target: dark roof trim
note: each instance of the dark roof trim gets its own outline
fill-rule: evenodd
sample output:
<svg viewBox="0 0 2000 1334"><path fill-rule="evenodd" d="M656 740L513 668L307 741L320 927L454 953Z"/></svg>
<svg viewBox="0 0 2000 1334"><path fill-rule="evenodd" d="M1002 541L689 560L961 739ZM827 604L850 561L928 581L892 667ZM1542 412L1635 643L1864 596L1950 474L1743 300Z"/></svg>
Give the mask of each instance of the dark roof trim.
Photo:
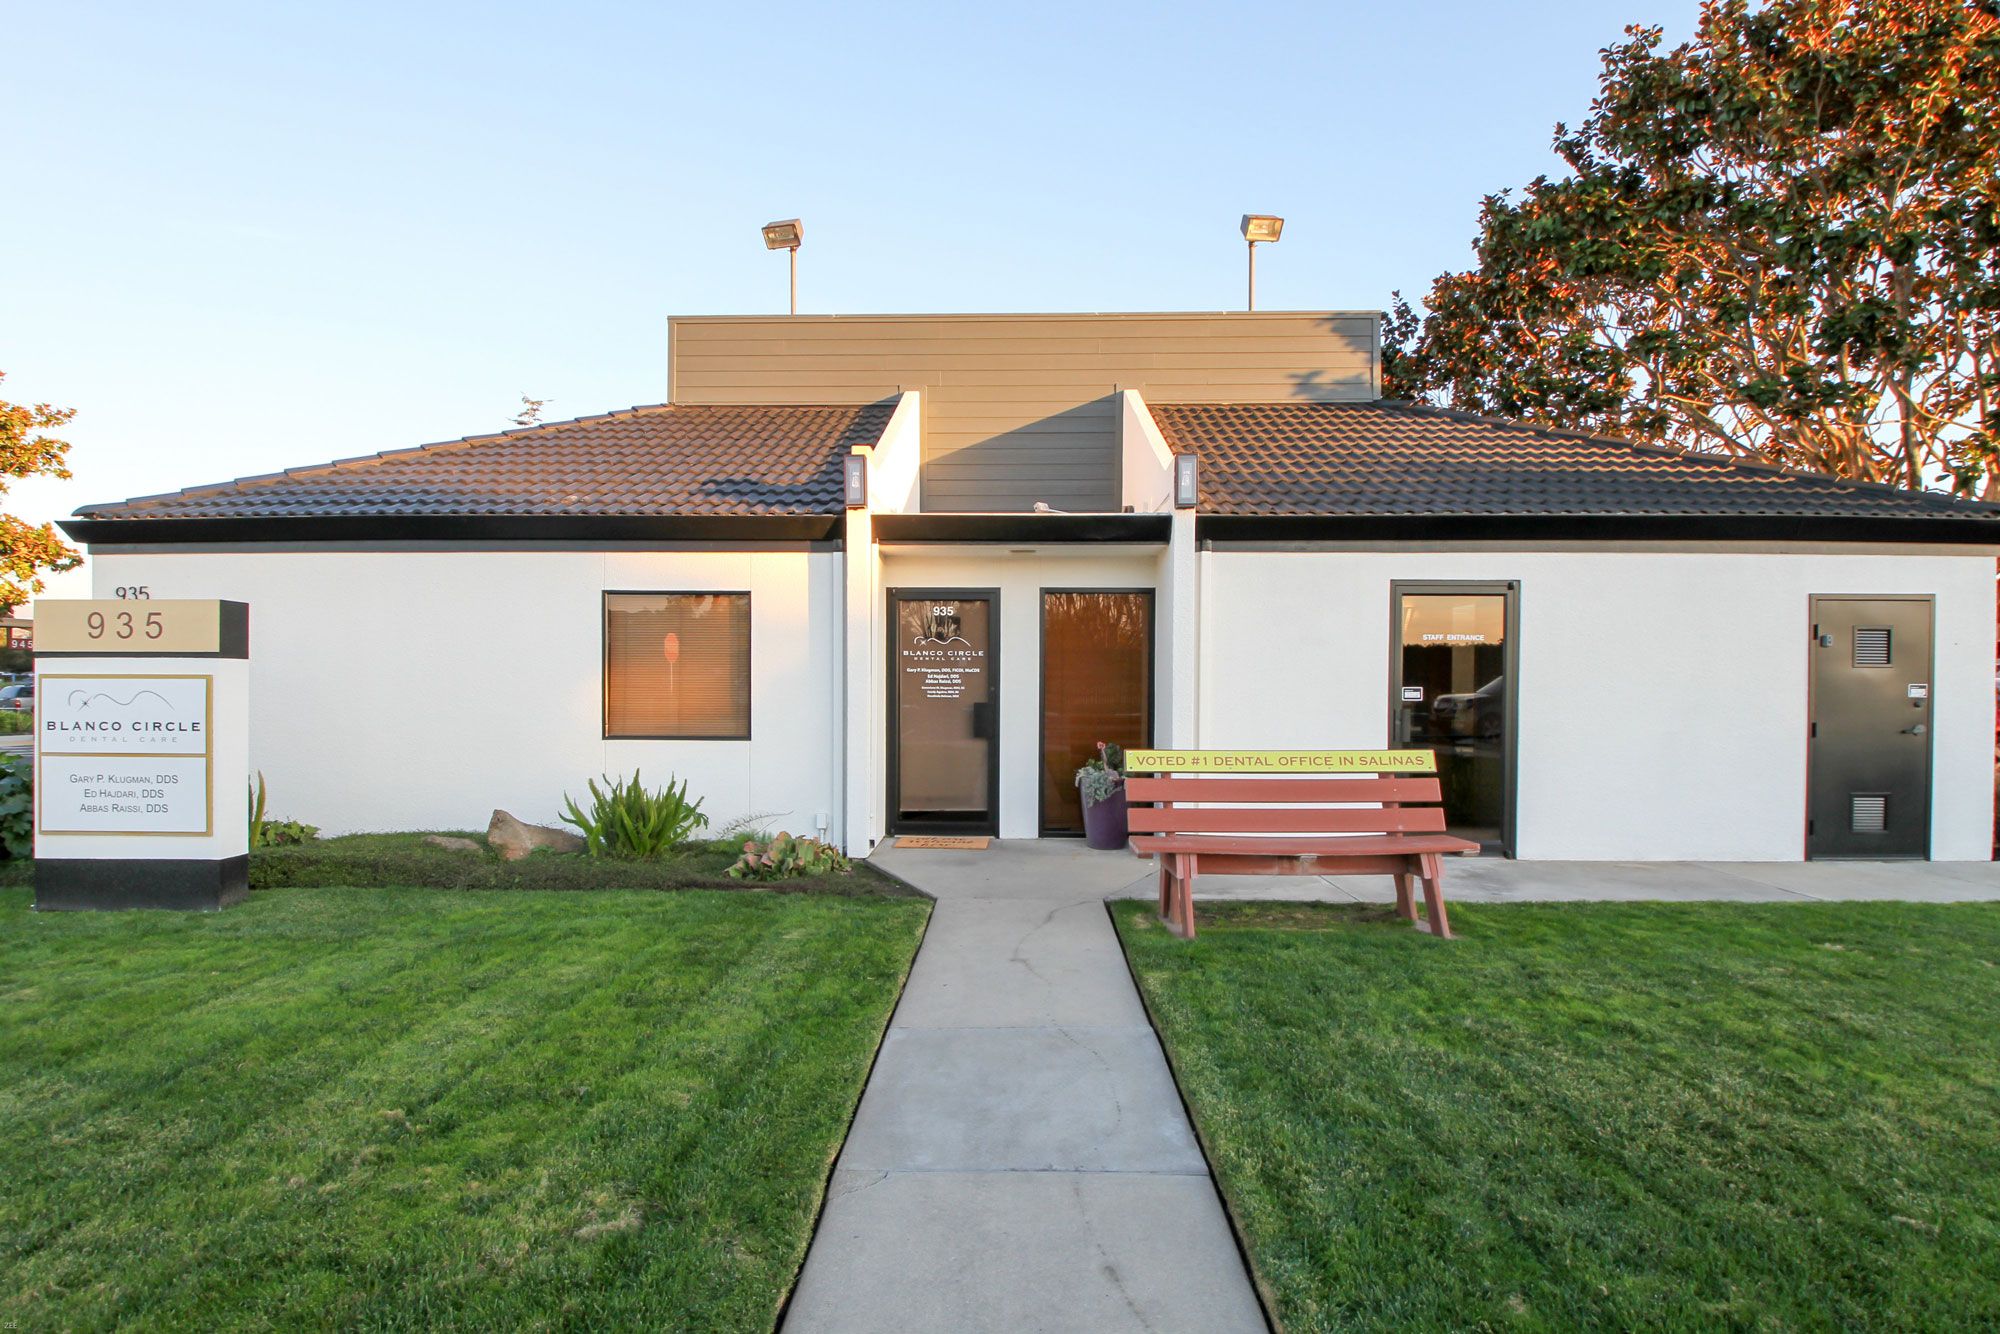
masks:
<svg viewBox="0 0 2000 1334"><path fill-rule="evenodd" d="M1024 544L1045 543L1130 543L1163 544L1171 538L1172 516L1168 514L917 513L876 515L873 520L874 535L879 542L998 543Z"/></svg>
<svg viewBox="0 0 2000 1334"><path fill-rule="evenodd" d="M70 538L88 544L210 544L292 542L445 541L778 541L808 543L840 538L844 530L844 514L767 515L676 515L650 516L580 515L380 515L215 519L70 519L57 521Z"/></svg>
<svg viewBox="0 0 2000 1334"><path fill-rule="evenodd" d="M1543 541L1764 541L1974 544L2000 545L2000 518L1956 516L1896 518L1796 515L1368 515L1206 515L1196 517L1197 540L1216 543L1313 540L1378 541L1538 540Z"/></svg>

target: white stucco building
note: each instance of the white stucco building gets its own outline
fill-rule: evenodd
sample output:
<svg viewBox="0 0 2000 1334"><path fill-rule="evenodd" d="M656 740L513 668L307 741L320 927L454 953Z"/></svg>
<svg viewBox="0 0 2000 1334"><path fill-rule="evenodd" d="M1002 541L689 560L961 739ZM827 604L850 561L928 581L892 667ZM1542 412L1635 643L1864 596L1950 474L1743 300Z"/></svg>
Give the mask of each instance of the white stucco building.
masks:
<svg viewBox="0 0 2000 1334"><path fill-rule="evenodd" d="M251 605L252 756L282 812L334 831L477 826L496 805L541 821L601 772L685 777L713 817L826 833L857 853L901 830L1060 836L1077 828L1071 773L1096 741L1227 749L1437 748L1452 827L1511 855L1534 858L1793 860L1812 855L1986 859L1992 847L1996 508L1381 402L1376 316L1329 312L1126 316L768 317L675 320L669 403L84 509L65 527L89 546L98 595L237 599Z"/></svg>

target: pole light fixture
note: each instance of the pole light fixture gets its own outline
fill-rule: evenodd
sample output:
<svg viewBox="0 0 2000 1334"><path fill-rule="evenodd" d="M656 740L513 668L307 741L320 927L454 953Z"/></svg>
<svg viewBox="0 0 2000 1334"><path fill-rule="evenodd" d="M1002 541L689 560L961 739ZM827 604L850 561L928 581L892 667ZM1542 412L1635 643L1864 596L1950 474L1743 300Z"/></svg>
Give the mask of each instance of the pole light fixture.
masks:
<svg viewBox="0 0 2000 1334"><path fill-rule="evenodd" d="M1255 311L1255 246L1260 243L1277 243L1280 239L1284 224L1284 218L1271 215L1257 215L1251 214L1242 216L1241 231L1247 243L1248 255L1248 287L1247 310Z"/></svg>
<svg viewBox="0 0 2000 1334"><path fill-rule="evenodd" d="M796 256L802 241L802 223L799 218L766 223L762 229L764 242L768 250L787 250L789 254L790 280L790 314L797 315Z"/></svg>

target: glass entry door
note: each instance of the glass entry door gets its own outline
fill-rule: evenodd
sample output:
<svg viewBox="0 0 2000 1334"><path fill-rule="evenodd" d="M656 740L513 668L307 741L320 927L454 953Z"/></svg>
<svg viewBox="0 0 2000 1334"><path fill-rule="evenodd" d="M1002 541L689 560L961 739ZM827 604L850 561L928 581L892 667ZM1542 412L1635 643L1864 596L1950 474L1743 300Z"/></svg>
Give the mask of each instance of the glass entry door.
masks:
<svg viewBox="0 0 2000 1334"><path fill-rule="evenodd" d="M1151 745L1153 664L1152 591L1044 590L1042 596L1042 707L1040 829L1043 834L1081 834L1084 829L1075 773L1105 741L1129 749Z"/></svg>
<svg viewBox="0 0 2000 1334"><path fill-rule="evenodd" d="M1436 751L1442 795L1448 831L1511 856L1515 646L1513 640L1515 592L1511 585L1405 585L1394 589L1396 656L1392 685L1392 738L1394 745Z"/></svg>
<svg viewBox="0 0 2000 1334"><path fill-rule="evenodd" d="M997 592L993 590L890 590L890 728L888 764L890 832L998 834Z"/></svg>

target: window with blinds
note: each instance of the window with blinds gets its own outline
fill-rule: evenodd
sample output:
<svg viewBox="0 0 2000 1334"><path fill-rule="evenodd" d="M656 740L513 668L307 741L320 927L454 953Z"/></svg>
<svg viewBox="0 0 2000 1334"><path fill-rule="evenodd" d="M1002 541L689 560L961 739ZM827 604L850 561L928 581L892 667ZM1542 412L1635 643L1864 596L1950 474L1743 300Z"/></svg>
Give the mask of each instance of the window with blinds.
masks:
<svg viewBox="0 0 2000 1334"><path fill-rule="evenodd" d="M605 596L605 737L610 738L687 739L747 739L750 734L750 597L747 592L612 593Z"/></svg>

